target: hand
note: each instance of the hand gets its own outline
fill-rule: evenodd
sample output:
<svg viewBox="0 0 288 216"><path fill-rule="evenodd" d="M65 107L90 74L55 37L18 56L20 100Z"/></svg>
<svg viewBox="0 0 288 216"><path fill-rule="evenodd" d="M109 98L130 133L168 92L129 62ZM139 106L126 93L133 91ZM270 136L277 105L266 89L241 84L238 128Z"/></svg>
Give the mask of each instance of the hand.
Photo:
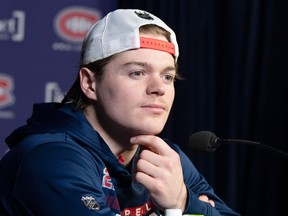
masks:
<svg viewBox="0 0 288 216"><path fill-rule="evenodd" d="M213 200L209 200L209 199L206 195L202 195L198 197L199 199L199 200L209 203L214 207L215 207L215 204Z"/></svg>
<svg viewBox="0 0 288 216"><path fill-rule="evenodd" d="M187 198L187 192L185 184L184 185L183 175L180 158L177 152L176 152L160 138L156 136L148 135L140 135L135 137L130 140L132 144L137 144L142 146L142 150L139 156L138 160L136 164L135 177L136 181L143 185L149 192L153 202L161 209L164 210L170 208L180 208L184 212Z"/></svg>

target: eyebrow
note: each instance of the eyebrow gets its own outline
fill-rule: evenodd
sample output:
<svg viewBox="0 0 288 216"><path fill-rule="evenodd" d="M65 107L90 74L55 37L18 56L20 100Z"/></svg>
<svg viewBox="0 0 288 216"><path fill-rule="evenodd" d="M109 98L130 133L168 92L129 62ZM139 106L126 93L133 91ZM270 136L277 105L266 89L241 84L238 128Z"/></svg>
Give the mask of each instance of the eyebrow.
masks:
<svg viewBox="0 0 288 216"><path fill-rule="evenodd" d="M150 64L146 62L145 62L131 61L133 62L128 62L123 64L122 66L138 65L139 66L146 68L152 67L151 64ZM174 70L176 71L176 67L174 66L167 66L165 69L165 71Z"/></svg>

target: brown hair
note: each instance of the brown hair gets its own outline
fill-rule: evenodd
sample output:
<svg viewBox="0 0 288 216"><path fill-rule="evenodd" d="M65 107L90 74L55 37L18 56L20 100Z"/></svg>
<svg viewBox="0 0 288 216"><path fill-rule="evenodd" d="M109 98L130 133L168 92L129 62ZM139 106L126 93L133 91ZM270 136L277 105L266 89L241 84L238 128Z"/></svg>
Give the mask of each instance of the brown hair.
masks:
<svg viewBox="0 0 288 216"><path fill-rule="evenodd" d="M82 91L80 84L80 78L79 73L77 77L77 78L72 86L65 96L61 103L73 103L75 104L75 108L80 111L84 110L87 105L87 100L86 96ZM118 54L116 54L106 58L92 62L88 64L82 64L82 62L79 66L79 70L83 67L85 67L94 72L96 80L100 80L105 70L105 66ZM148 33L158 35L162 35L167 38L168 41L171 42L170 37L170 33L164 29L156 25L152 24L148 24L148 25L141 26L139 29L140 33ZM178 73L178 66L176 61L175 60L176 74L176 79L182 79Z"/></svg>

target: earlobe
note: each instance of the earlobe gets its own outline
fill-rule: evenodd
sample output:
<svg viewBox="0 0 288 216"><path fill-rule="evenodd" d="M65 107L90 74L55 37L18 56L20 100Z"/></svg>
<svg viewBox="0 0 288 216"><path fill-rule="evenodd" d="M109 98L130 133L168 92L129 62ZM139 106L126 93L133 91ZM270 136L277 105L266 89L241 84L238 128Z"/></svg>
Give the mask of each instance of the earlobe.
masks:
<svg viewBox="0 0 288 216"><path fill-rule="evenodd" d="M93 72L87 68L86 67L82 67L79 72L80 80L80 85L83 92L89 99L96 100L96 87L95 76Z"/></svg>

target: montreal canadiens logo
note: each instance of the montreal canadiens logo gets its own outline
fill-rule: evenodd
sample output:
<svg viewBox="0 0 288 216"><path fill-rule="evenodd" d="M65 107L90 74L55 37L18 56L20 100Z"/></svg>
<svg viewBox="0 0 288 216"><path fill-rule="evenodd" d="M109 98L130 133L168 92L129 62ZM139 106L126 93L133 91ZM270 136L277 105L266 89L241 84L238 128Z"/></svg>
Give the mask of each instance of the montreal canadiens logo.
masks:
<svg viewBox="0 0 288 216"><path fill-rule="evenodd" d="M82 42L83 39L85 35L92 25L100 19L101 19L101 14L98 10L90 8L84 7L80 7L72 6L74 7L69 7L62 9L64 10L59 11L55 18L54 22L54 26L57 33L60 38L69 42L74 42L78 43Z"/></svg>
<svg viewBox="0 0 288 216"><path fill-rule="evenodd" d="M14 87L14 83L13 78L6 74L0 74L0 108L2 108L10 105L14 103L15 99L13 93Z"/></svg>

